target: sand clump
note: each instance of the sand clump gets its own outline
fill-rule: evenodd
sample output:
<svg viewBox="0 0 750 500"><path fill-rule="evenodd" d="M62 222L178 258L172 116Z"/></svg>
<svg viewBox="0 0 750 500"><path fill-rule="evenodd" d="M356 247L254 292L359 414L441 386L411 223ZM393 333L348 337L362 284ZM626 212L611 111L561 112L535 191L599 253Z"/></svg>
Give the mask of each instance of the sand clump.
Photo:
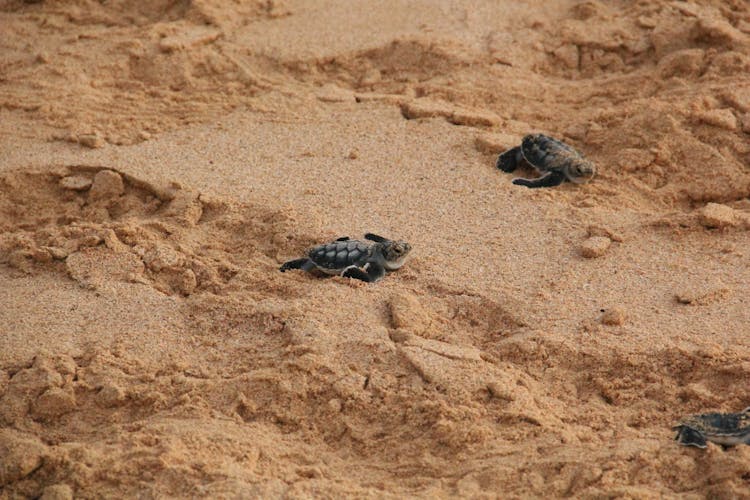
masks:
<svg viewBox="0 0 750 500"><path fill-rule="evenodd" d="M392 324L395 329L403 329L419 335L424 333L429 329L431 321L430 317L427 312L423 309L418 299L412 295L406 294L398 294L393 296L389 304Z"/></svg>
<svg viewBox="0 0 750 500"><path fill-rule="evenodd" d="M104 140L100 135L96 134L83 134L78 136L77 140L82 146L93 149L100 148L104 145Z"/></svg>
<svg viewBox="0 0 750 500"><path fill-rule="evenodd" d="M28 476L42 464L44 453L44 446L36 440L26 437L15 431L8 429L0 429L0 452L0 485L5 487Z"/></svg>
<svg viewBox="0 0 750 500"><path fill-rule="evenodd" d="M89 194L89 195L93 200L115 198L120 196L124 191L124 184L121 176L116 172L108 170L102 170L94 176Z"/></svg>
<svg viewBox="0 0 750 500"><path fill-rule="evenodd" d="M696 114L696 119L704 123L731 131L736 131L738 128L738 121L735 115L731 109L713 109Z"/></svg>
<svg viewBox="0 0 750 500"><path fill-rule="evenodd" d="M737 228L736 227L750 228L750 215L733 209L725 205L714 203L709 203L698 212L698 219L700 224L709 229Z"/></svg>
<svg viewBox="0 0 750 500"><path fill-rule="evenodd" d="M73 491L72 487L66 484L54 484L56 485L51 485L45 488L40 498L42 500L71 500L74 498Z"/></svg>
<svg viewBox="0 0 750 500"><path fill-rule="evenodd" d="M720 284L700 284L686 289L676 294L677 301L682 304L697 306L703 306L710 305L725 299L733 293L731 289Z"/></svg>
<svg viewBox="0 0 750 500"><path fill-rule="evenodd" d="M71 176L67 176L60 179L60 186L66 189L77 191L83 191L88 190L91 186L93 182L90 178L83 176L79 176L73 175Z"/></svg>
<svg viewBox="0 0 750 500"><path fill-rule="evenodd" d="M618 307L614 307L608 309L604 311L601 318L601 322L605 325L610 326L621 326L625 323L626 319L626 313L622 308Z"/></svg>
<svg viewBox="0 0 750 500"><path fill-rule="evenodd" d="M421 98L406 102L401 105L401 109L405 118L409 119L430 118L441 117L456 125L477 126L485 126L489 127L499 125L501 121L500 117L484 111L456 108L450 104L432 100Z"/></svg>
<svg viewBox="0 0 750 500"><path fill-rule="evenodd" d="M608 236L591 236L582 243L580 249L581 254L586 258L597 258L603 256L609 249L613 241Z"/></svg>

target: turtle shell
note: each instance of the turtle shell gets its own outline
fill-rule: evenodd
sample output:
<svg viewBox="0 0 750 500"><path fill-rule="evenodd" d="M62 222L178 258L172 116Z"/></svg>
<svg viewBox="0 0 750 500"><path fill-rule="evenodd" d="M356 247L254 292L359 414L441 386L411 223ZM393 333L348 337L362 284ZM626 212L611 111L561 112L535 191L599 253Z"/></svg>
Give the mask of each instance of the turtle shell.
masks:
<svg viewBox="0 0 750 500"><path fill-rule="evenodd" d="M558 140L543 134L532 134L524 137L521 147L525 160L540 171L551 171L562 172L569 166L579 162L583 161L582 156L574 149L570 146Z"/></svg>
<svg viewBox="0 0 750 500"><path fill-rule="evenodd" d="M674 429L680 432L684 429L689 429L700 434L705 439L716 442L720 444L733 444L746 443L750 442L750 412L746 410L740 413L710 413L694 415L685 418L678 422Z"/></svg>
<svg viewBox="0 0 750 500"><path fill-rule="evenodd" d="M362 267L369 261L372 255L374 246L372 242L368 242L356 240L349 240L345 241L336 241L314 247L308 252L308 257L319 269L329 272L338 272L350 266Z"/></svg>

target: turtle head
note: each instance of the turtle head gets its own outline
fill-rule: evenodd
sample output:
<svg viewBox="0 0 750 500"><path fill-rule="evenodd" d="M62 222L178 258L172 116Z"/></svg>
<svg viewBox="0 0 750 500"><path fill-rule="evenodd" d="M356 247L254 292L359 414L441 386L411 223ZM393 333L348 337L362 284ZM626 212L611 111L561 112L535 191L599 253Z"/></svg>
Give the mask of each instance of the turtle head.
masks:
<svg viewBox="0 0 750 500"><path fill-rule="evenodd" d="M383 266L388 270L394 270L400 268L405 262L412 248L409 243L402 241L394 241L388 240L380 243L379 242L384 260Z"/></svg>
<svg viewBox="0 0 750 500"><path fill-rule="evenodd" d="M595 175L596 169L593 163L582 158L580 161L573 162L567 167L565 172L566 176L571 182L579 184L590 181Z"/></svg>

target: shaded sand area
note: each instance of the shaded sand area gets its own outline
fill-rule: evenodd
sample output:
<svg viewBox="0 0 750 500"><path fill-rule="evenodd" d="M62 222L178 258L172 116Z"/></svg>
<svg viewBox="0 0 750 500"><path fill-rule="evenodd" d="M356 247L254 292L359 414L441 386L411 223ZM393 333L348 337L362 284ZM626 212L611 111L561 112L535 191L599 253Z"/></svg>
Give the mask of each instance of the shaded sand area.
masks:
<svg viewBox="0 0 750 500"><path fill-rule="evenodd" d="M750 447L694 449L676 446L670 426L688 412L739 411L750 404L750 8L746 2L445 1L433 2L255 1L5 1L0 2L0 438L0 498L201 497L402 497L406 496L749 497ZM411 242L413 258L376 285L276 270L311 244L370 231ZM591 184L528 191L494 168L495 156L533 130L568 140L597 164L600 172Z"/></svg>

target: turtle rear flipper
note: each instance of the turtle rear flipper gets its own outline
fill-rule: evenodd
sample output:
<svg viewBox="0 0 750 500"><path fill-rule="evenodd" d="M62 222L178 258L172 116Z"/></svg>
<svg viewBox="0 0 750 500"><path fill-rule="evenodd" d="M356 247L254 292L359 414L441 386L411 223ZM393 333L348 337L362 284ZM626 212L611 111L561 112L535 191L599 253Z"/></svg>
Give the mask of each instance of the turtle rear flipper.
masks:
<svg viewBox="0 0 750 500"><path fill-rule="evenodd" d="M350 239L351 238L347 236L343 236L336 239L335 241L349 241Z"/></svg>
<svg viewBox="0 0 750 500"><path fill-rule="evenodd" d="M355 266L350 266L341 273L341 276L361 280L367 282L374 282L380 280L385 274L385 268L381 265L374 263L369 263L363 269Z"/></svg>
<svg viewBox="0 0 750 500"><path fill-rule="evenodd" d="M301 269L305 271L310 271L315 267L314 263L307 258L300 258L285 262L279 269L279 271L284 272L288 270L295 269Z"/></svg>
<svg viewBox="0 0 750 500"><path fill-rule="evenodd" d="M506 151L500 154L496 162L496 168L508 173L515 171L523 160L523 154L521 146L517 146Z"/></svg>
<svg viewBox="0 0 750 500"><path fill-rule="evenodd" d="M564 172L552 171L541 177L536 179L527 179L519 178L513 179L512 183L515 185L520 185L532 188L553 187L561 184L566 178Z"/></svg>
<svg viewBox="0 0 750 500"><path fill-rule="evenodd" d="M695 446L701 448L707 448L706 440L703 434L686 426L678 426L673 429L678 431L675 439L680 444L684 446Z"/></svg>

